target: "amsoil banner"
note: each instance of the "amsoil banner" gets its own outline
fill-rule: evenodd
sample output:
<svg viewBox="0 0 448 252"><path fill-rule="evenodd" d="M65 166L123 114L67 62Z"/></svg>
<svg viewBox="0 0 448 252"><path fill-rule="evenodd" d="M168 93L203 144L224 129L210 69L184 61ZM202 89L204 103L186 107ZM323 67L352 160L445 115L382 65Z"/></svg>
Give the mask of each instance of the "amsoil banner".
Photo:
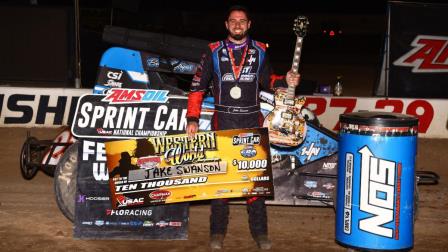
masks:
<svg viewBox="0 0 448 252"><path fill-rule="evenodd" d="M388 96L392 97L437 98L448 98L448 30L446 29L448 5L444 4L414 3L390 2L390 43L389 68Z"/></svg>
<svg viewBox="0 0 448 252"><path fill-rule="evenodd" d="M198 132L194 138L190 138L185 134L119 141L106 142L107 165L112 196L112 207L117 209L135 206L143 206L209 199L254 196L273 196L271 161L268 133L266 128Z"/></svg>
<svg viewBox="0 0 448 252"><path fill-rule="evenodd" d="M162 136L167 134L184 133L186 124L187 97L180 97L168 96L168 90L151 90L114 88L108 91L106 95L84 95L79 100L72 128L72 132L76 137L95 138L141 138L153 136Z"/></svg>
<svg viewBox="0 0 448 252"><path fill-rule="evenodd" d="M115 209L111 208L111 200L109 186L109 176L106 167L106 156L104 142L85 140L81 140L79 144L77 187L75 206L75 215L74 238L87 239L187 239L188 233L188 203L183 203L158 206L152 206L133 209ZM129 198L125 198L121 203L132 205L138 202Z"/></svg>

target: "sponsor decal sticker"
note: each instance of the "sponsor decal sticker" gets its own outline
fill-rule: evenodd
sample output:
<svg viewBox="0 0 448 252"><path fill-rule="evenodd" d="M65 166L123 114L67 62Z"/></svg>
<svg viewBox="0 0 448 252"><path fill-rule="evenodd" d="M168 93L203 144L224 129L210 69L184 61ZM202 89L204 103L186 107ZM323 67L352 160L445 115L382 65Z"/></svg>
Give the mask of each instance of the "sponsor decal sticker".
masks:
<svg viewBox="0 0 448 252"><path fill-rule="evenodd" d="M149 196L151 199L158 200L163 199L161 200L168 198L171 194L171 192L166 190L156 190L158 191L154 191L149 194Z"/></svg>

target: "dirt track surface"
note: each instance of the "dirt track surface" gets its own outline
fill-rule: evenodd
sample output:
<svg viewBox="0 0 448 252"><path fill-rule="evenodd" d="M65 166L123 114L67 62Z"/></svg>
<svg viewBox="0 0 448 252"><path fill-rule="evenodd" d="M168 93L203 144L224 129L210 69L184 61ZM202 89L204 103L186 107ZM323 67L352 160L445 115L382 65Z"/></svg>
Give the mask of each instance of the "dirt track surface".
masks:
<svg viewBox="0 0 448 252"><path fill-rule="evenodd" d="M40 171L34 179L27 181L21 177L19 167L19 153L26 136L26 129L0 128L0 134L2 141L0 156L0 251L163 251L209 251L208 244L209 206L205 204L190 206L189 240L170 241L100 240L73 240L72 223L66 219L57 207L53 190L53 179ZM416 170L430 170L438 173L441 178L437 186L419 186L419 201L418 216L414 231L414 251L447 251L448 243L448 140L419 139ZM268 206L269 234L273 243L273 251L347 251L347 249L335 243L334 228L334 212L332 208ZM250 237L245 206L231 205L230 223L224 251L257 251L256 246ZM51 139L58 133L58 129L33 129L31 134L39 139Z"/></svg>

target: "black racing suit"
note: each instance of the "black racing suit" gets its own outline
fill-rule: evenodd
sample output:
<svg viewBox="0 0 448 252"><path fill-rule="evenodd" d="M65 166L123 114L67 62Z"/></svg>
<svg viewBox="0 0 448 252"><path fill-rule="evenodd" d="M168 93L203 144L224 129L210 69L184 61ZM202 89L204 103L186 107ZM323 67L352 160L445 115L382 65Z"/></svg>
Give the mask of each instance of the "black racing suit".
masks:
<svg viewBox="0 0 448 252"><path fill-rule="evenodd" d="M203 55L199 66L191 84L191 91L189 95L187 121L199 121L203 95L210 87L214 96L215 108L212 124L212 130L217 130L262 127L263 117L260 111L259 91L262 89L267 91L279 86L287 86L283 76L274 75L266 54L266 45L257 41L248 39L244 45L236 45L227 40L209 44L209 50ZM267 219L266 208L263 197L253 197L247 199L247 209L249 217L249 225L252 236L267 234ZM226 199L211 200L210 234L225 234L227 229L229 209Z"/></svg>

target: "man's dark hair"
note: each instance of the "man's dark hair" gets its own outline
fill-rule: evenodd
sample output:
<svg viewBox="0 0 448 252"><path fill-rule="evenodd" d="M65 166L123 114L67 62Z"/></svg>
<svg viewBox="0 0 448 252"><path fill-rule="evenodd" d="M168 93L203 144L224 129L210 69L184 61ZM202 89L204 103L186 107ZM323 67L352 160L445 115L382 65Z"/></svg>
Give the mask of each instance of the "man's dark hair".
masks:
<svg viewBox="0 0 448 252"><path fill-rule="evenodd" d="M234 5L232 6L228 9L226 17L226 21L227 21L230 15L233 11L241 11L245 13L249 21L250 19L251 21L250 15L248 10L245 6L239 5Z"/></svg>

